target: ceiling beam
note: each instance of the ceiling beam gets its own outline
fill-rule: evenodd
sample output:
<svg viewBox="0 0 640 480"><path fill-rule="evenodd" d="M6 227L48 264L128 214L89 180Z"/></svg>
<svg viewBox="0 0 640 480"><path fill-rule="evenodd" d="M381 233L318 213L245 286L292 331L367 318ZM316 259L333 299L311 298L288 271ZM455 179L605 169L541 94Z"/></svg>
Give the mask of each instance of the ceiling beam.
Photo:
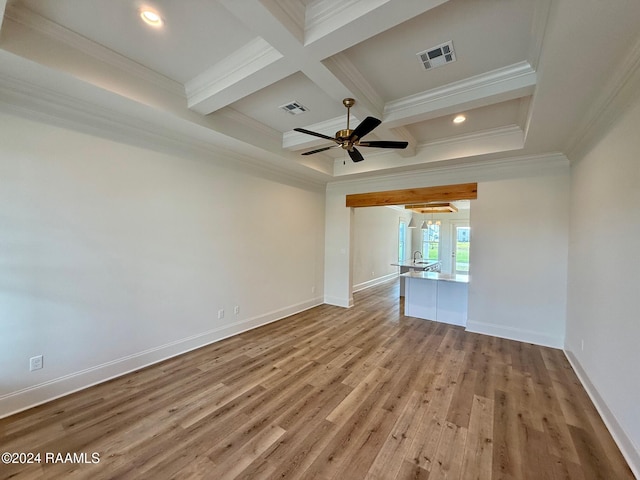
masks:
<svg viewBox="0 0 640 480"><path fill-rule="evenodd" d="M382 117L381 105L376 105L358 87L357 83L347 84L324 63L326 59L346 49L443 3L448 0L380 0L369 2L350 0L321 0L313 2L307 7L304 26L299 24L303 17L299 11L287 17L282 8L275 8L278 2L255 0L219 0L222 5L259 37L256 42L265 42L270 48L266 57L245 58L244 64L236 65L232 73L225 76L221 73L230 71L227 65L232 60L224 59L221 65L215 65L189 82L186 88L189 108L202 114L209 114L286 77L299 70L333 99L340 100L346 97L362 98L361 114ZM304 39L299 33L304 31Z"/></svg>
<svg viewBox="0 0 640 480"><path fill-rule="evenodd" d="M364 207L398 205L437 202L449 202L459 200L471 200L477 198L477 183L461 184L408 189L346 195L346 207Z"/></svg>
<svg viewBox="0 0 640 480"><path fill-rule="evenodd" d="M451 114L496 103L532 95L538 78L535 71L527 62L521 62L469 78L461 81L455 82L387 103L384 109L384 121L388 129L427 120L447 114Z"/></svg>
<svg viewBox="0 0 640 480"><path fill-rule="evenodd" d="M1 30L4 17L5 7L6 9L7 0L0 0L0 30Z"/></svg>

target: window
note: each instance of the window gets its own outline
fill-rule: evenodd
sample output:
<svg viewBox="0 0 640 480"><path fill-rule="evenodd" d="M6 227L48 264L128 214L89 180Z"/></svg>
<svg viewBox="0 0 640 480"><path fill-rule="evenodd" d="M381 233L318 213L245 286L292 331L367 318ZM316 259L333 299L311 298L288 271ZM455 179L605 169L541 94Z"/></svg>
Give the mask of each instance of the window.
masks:
<svg viewBox="0 0 640 480"><path fill-rule="evenodd" d="M455 273L468 274L469 270L470 230L469 226L455 226L455 243L454 247L455 269Z"/></svg>
<svg viewBox="0 0 640 480"><path fill-rule="evenodd" d="M428 228L423 229L422 232L423 237L422 250L423 258L436 261L440 261L440 225L436 224L428 225Z"/></svg>
<svg viewBox="0 0 640 480"><path fill-rule="evenodd" d="M399 224L398 241L398 261L401 262L406 259L406 234L407 226L405 220L400 220Z"/></svg>

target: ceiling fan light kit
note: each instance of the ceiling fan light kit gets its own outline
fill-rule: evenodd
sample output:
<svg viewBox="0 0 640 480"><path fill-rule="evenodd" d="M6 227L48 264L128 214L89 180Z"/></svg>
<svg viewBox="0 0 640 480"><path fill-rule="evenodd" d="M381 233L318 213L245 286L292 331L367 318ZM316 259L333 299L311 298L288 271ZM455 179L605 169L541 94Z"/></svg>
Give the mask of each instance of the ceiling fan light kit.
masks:
<svg viewBox="0 0 640 480"><path fill-rule="evenodd" d="M372 116L366 117L354 130L350 129L350 109L355 103L354 98L345 98L342 103L347 109L347 125L346 129L339 130L333 137L301 128L294 128L294 131L311 135L328 140L333 141L336 145L323 147L302 153L302 155L309 155L325 151L332 148L340 147L346 151L354 162L359 162L365 159L355 146L366 147L396 149L403 149L407 147L408 142L396 141L361 141L361 139L375 129L382 121Z"/></svg>

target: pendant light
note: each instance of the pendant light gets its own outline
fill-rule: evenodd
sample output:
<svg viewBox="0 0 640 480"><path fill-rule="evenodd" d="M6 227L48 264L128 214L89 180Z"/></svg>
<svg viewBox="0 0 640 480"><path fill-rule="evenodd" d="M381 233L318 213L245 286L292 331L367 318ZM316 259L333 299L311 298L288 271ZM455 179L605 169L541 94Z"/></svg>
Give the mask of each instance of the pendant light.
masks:
<svg viewBox="0 0 640 480"><path fill-rule="evenodd" d="M412 216L408 225L407 224L407 228L417 228L417 226L414 220L414 217Z"/></svg>
<svg viewBox="0 0 640 480"><path fill-rule="evenodd" d="M427 223L428 226L435 225L441 225L441 221L439 220L434 221L433 218L433 212L431 215L431 218ZM427 227L422 227L425 228L429 228Z"/></svg>

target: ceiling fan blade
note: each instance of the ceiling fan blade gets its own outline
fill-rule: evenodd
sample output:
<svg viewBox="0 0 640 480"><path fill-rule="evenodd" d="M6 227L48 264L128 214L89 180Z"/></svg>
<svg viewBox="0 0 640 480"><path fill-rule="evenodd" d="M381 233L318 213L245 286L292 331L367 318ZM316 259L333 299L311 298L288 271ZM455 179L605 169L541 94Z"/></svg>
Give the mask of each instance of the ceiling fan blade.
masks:
<svg viewBox="0 0 640 480"><path fill-rule="evenodd" d="M373 117L366 117L355 129L349 138L349 142L353 142L363 137L369 133L377 127L382 121Z"/></svg>
<svg viewBox="0 0 640 480"><path fill-rule="evenodd" d="M398 141L367 141L363 142L359 142L358 146L367 147L383 148L398 149L403 149L408 146L408 142Z"/></svg>
<svg viewBox="0 0 640 480"><path fill-rule="evenodd" d="M347 150L349 155L353 161L354 162L359 162L364 160L364 158L360 152L355 148L350 149L352 150Z"/></svg>
<svg viewBox="0 0 640 480"><path fill-rule="evenodd" d="M335 145L333 146L329 146L320 148L306 152L300 154L302 155L309 155L317 153L328 150L329 149L334 148L337 146Z"/></svg>
<svg viewBox="0 0 640 480"><path fill-rule="evenodd" d="M295 128L292 130L302 133L322 138L336 142L335 141L337 140L333 137L332 137L319 133L308 130L301 128Z"/></svg>

